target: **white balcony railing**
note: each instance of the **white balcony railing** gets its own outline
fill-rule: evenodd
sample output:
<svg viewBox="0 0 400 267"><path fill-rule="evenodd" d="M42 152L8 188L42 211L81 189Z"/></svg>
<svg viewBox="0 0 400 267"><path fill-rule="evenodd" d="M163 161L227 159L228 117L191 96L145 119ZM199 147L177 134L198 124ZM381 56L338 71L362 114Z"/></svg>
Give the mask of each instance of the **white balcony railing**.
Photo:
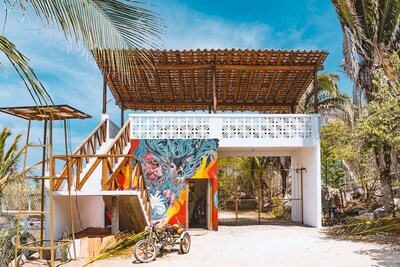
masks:
<svg viewBox="0 0 400 267"><path fill-rule="evenodd" d="M232 114L213 114L207 115L189 114L130 114L131 124L131 139L200 139L215 138L220 140L220 145L231 146L312 146L319 142L319 115L289 114L268 115Z"/></svg>

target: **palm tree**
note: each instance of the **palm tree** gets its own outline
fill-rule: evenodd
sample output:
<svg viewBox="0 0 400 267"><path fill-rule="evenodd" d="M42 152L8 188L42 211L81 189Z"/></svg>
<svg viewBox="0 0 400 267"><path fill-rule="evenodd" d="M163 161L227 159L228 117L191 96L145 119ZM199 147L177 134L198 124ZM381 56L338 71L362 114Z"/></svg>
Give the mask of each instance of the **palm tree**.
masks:
<svg viewBox="0 0 400 267"><path fill-rule="evenodd" d="M343 40L344 59L343 66L347 74L354 82L354 86L353 97L356 105L361 105L362 96L364 93L367 103L372 100L373 94L376 89L372 82L379 69L383 69L388 77L392 77L392 71L390 63L390 59L393 52L399 49L400 34L399 30L400 22L400 2L397 0L332 0L342 27L344 42Z"/></svg>
<svg viewBox="0 0 400 267"><path fill-rule="evenodd" d="M347 74L354 81L353 100L357 107L361 107L362 100L364 95L367 104L373 100L377 88L373 85L373 80L381 68L390 81L393 77L393 72L390 62L391 54L399 49L400 33L400 1L396 0L332 0L342 27L344 40L343 42L344 56L344 61L343 66ZM391 153L392 149L389 144L373 148L374 156L380 175L385 210L390 214L394 213L393 197L393 193L391 184L393 175L391 171L392 159Z"/></svg>
<svg viewBox="0 0 400 267"><path fill-rule="evenodd" d="M7 140L12 134L9 128L3 128L0 134L0 215L2 210L1 205L2 194L5 187L9 184L17 180L22 177L22 173L17 173L17 166L20 159L23 154L23 149L18 150L18 143L22 136L21 134L17 135L12 142L7 150L6 147Z"/></svg>
<svg viewBox="0 0 400 267"><path fill-rule="evenodd" d="M148 58L152 57L144 50L139 48L148 47L153 48L160 45L160 39L163 34L159 16L145 7L144 3L133 0L18 0L11 1L4 0L6 15L11 9L20 8L24 14L27 9L32 9L41 20L43 25L55 30L61 30L68 44L76 43L78 47L83 45L87 51L92 51L100 56L100 61L122 72L132 72L132 66L127 61L129 49L139 55L140 61L151 63ZM33 70L29 65L29 59L17 49L15 45L4 36L0 36L0 50L4 53L15 69L24 83L36 104L42 105L51 102L51 98ZM141 62L133 62L136 64Z"/></svg>
<svg viewBox="0 0 400 267"><path fill-rule="evenodd" d="M325 122L332 120L339 120L348 124L352 126L352 108L350 102L350 98L347 94L341 93L338 86L339 76L335 74L325 73L317 76L318 82L317 94L318 102L318 113L321 114L322 118ZM314 95L315 93L312 87L309 87L305 93L300 100L299 104L297 108L298 113L314 113Z"/></svg>

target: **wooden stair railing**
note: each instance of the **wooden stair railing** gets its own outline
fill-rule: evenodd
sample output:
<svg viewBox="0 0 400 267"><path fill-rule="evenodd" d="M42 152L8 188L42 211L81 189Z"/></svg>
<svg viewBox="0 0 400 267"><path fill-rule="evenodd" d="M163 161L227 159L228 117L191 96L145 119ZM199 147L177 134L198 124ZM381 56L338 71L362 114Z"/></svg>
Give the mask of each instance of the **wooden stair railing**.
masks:
<svg viewBox="0 0 400 267"><path fill-rule="evenodd" d="M128 120L121 129L110 145L104 153L105 154L94 154L75 153L70 156L70 160L68 164L70 172L75 174L76 187L75 190L81 190L84 185L91 176L96 168L101 164L102 171L101 190L135 190L139 191L145 213L150 221L150 201L141 165L140 160L129 154L124 154L124 149L130 144L130 120ZM125 177L125 179L129 179L129 186L122 188L117 181L117 176L124 167L129 168L129 177ZM95 160L83 177L81 177L82 167L84 159L88 162L89 158L95 158ZM65 156L55 155L54 157L58 159L65 159ZM81 151L77 147L76 152Z"/></svg>
<svg viewBox="0 0 400 267"><path fill-rule="evenodd" d="M106 167L112 169L120 158L123 156L129 156L124 154L124 148L129 145L130 141L130 120L128 120L120 130L116 137L115 137L113 141L104 153L103 155L97 154L97 158L86 173L81 180L79 175L76 176L76 190L80 190L92 174L94 170L95 170L102 160L103 156L108 157L107 164L111 166Z"/></svg>
<svg viewBox="0 0 400 267"><path fill-rule="evenodd" d="M70 174L68 177L73 180L73 166L76 165L76 171L75 175L79 176L83 168L85 163L87 164L89 160L90 156L96 154L96 150L101 146L103 142L107 141L107 127L109 122L109 118L106 118L98 124L98 125L78 147L73 151L61 172L59 176L56 179L55 177L53 186L54 190L58 190L63 181L63 180L67 178L67 172L69 168ZM58 159L65 159L65 157L58 157ZM88 155L89 157L84 157ZM85 162L82 161L85 160Z"/></svg>

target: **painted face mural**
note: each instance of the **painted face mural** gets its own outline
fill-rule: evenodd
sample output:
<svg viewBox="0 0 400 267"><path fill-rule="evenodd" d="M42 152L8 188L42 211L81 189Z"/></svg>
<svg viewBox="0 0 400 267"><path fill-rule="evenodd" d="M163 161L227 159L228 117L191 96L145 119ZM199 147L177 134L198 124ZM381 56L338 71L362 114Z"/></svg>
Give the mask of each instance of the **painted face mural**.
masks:
<svg viewBox="0 0 400 267"><path fill-rule="evenodd" d="M151 209L151 219L154 221L160 221L166 223L172 216L176 216L183 204L181 200L186 201L186 196L180 196L185 189L187 179L192 177L201 169L212 169L213 165L216 169L217 153L217 140L209 139L145 139L141 140L132 140L132 147L134 156L142 160L141 161L150 197ZM205 173L203 178L213 178L208 176L217 175L214 169L210 174Z"/></svg>

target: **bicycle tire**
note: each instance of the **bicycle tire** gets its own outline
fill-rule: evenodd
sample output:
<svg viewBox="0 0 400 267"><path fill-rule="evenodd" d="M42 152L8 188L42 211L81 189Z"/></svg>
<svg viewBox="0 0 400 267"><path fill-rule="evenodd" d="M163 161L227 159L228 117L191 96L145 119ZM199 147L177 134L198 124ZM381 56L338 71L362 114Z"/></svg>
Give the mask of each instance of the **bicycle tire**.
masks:
<svg viewBox="0 0 400 267"><path fill-rule="evenodd" d="M190 236L186 231L183 236L180 242L180 250L181 254L187 254L189 252L191 245L191 240Z"/></svg>
<svg viewBox="0 0 400 267"><path fill-rule="evenodd" d="M154 243L147 239L143 239L145 240L140 240L135 246L134 251L134 255L137 260L142 263L147 263L152 261L156 258L157 254L157 249Z"/></svg>

